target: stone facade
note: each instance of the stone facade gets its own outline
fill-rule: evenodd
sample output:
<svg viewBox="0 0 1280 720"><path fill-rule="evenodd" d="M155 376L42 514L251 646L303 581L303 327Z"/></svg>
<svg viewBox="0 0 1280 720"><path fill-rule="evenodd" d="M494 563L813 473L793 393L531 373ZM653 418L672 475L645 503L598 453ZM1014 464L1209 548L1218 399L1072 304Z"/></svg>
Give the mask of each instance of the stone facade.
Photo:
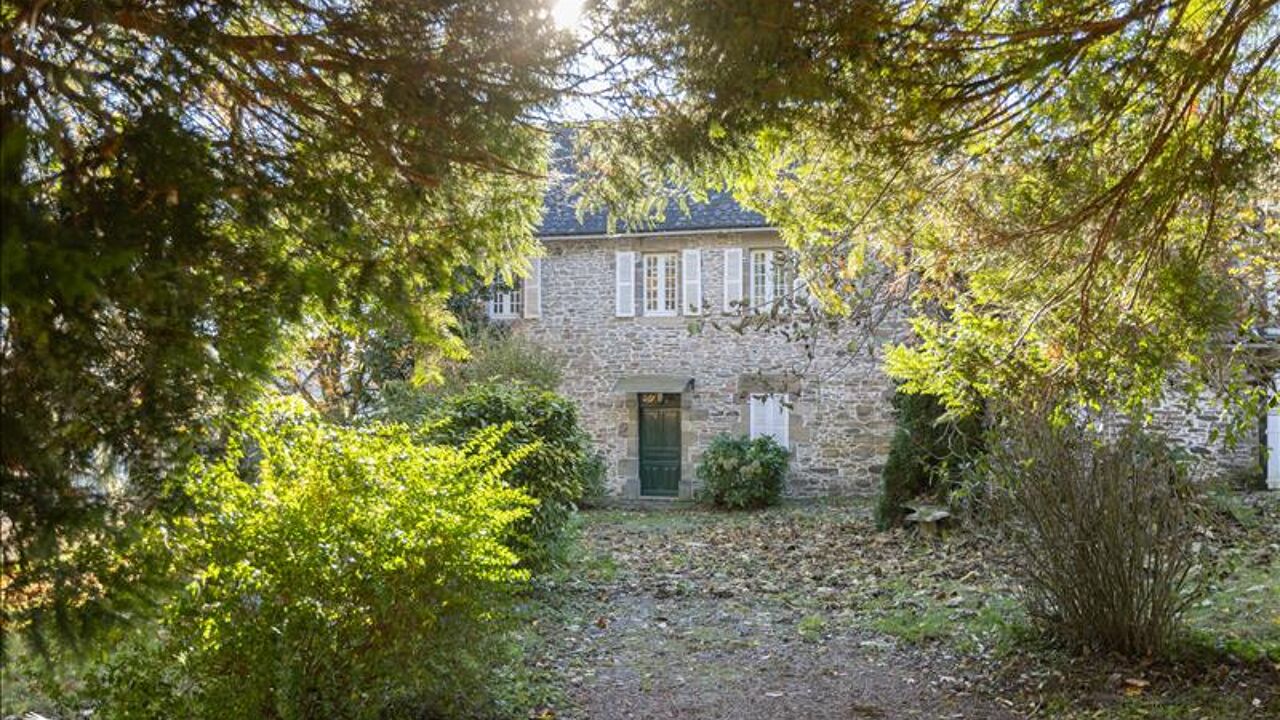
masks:
<svg viewBox="0 0 1280 720"><path fill-rule="evenodd" d="M713 327L691 316L644 317L637 299L637 317L615 316L615 261L618 250L645 253L700 249L702 297L710 309L703 319L720 316L723 305L726 249L765 249L782 245L775 232L766 228L720 232L543 240L547 252L541 263L540 318L514 320L515 330L564 357L563 392L580 404L584 423L608 461L610 488L621 497L639 497L638 394L615 389L624 378L658 374L692 378L692 389L682 394L680 497L691 497L696 489L695 468L703 450L717 433L747 434L749 396L754 393L785 393L789 402L787 434L793 457L788 491L793 496L867 495L875 492L894 426L891 404L892 383L880 369L880 359L871 353L851 358L843 357L838 339L817 346L811 359L805 348L773 331L737 331Z"/></svg>
<svg viewBox="0 0 1280 720"><path fill-rule="evenodd" d="M650 375L693 380L681 395L679 497L692 497L698 488L694 471L703 451L716 435L749 433L749 399L753 394L782 393L788 399L787 437L793 455L787 493L795 497L875 494L894 428L891 400L893 383L881 370L880 343L855 356L844 355L848 338L830 337L819 342L813 353L777 331L751 330L741 332L713 325L730 317L723 310L726 250L749 251L782 247L774 229L758 227L727 230L660 232L645 234L545 237L536 294L538 311L511 322L515 330L563 357L563 392L579 404L584 424L605 456L610 490L619 497L640 498L639 394L625 381ZM616 316L616 253L675 253L699 249L703 314L654 317L643 315L640 263L634 269L635 317ZM1262 474L1263 441L1228 445L1220 435L1227 424L1219 405L1209 400L1187 404L1185 400L1166 403L1153 410L1153 424L1201 459L1196 474L1205 478ZM742 282L744 292L750 280L744 268Z"/></svg>

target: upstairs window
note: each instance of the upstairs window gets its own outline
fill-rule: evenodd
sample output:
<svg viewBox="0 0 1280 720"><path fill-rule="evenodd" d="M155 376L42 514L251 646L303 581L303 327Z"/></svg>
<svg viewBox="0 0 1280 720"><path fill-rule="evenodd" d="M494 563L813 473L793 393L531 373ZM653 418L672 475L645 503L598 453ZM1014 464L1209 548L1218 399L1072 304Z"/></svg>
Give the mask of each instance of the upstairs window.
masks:
<svg viewBox="0 0 1280 720"><path fill-rule="evenodd" d="M750 288L750 304L754 309L763 307L787 296L787 259L784 251L776 249L751 250L749 268Z"/></svg>
<svg viewBox="0 0 1280 720"><path fill-rule="evenodd" d="M675 253L657 253L643 255L643 309L646 316L673 316L677 314L679 289L678 280L678 269L679 255Z"/></svg>
<svg viewBox="0 0 1280 720"><path fill-rule="evenodd" d="M495 284L491 290L491 297L489 307L489 317L495 319L515 319L521 317L524 311L523 280L517 279L513 287L501 284Z"/></svg>

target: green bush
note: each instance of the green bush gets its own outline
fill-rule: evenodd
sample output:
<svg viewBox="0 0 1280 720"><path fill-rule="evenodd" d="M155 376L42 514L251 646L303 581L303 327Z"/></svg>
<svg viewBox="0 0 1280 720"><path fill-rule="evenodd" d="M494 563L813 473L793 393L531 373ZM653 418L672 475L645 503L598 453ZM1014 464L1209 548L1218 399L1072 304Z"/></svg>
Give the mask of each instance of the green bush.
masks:
<svg viewBox="0 0 1280 720"><path fill-rule="evenodd" d="M608 495L608 490L606 486L607 472L607 460L601 452L593 452L584 463L582 471L583 489L579 504L584 506L593 507L600 506Z"/></svg>
<svg viewBox="0 0 1280 720"><path fill-rule="evenodd" d="M464 393L472 384L494 382L521 382L543 390L557 390L562 378L562 359L552 351L513 332L506 326L480 323L463 338L470 356L465 360L448 365L443 370L443 391L447 394Z"/></svg>
<svg viewBox="0 0 1280 720"><path fill-rule="evenodd" d="M427 442L460 445L497 424L508 428L498 445L501 452L525 451L521 460L507 476L507 481L537 500L538 504L532 514L512 526L512 547L527 564L536 567L556 559L577 502L583 497L589 473L595 472L589 439L580 426L576 406L563 396L519 382L476 384L463 393L444 398L427 430Z"/></svg>
<svg viewBox="0 0 1280 720"><path fill-rule="evenodd" d="M956 421L944 419L945 409L935 396L915 395L898 392L893 399L897 424L886 463L882 471L881 488L876 510L877 523L883 529L897 525L907 513L904 504L922 496L930 496L935 500L941 500L982 451L982 427L979 418L968 418Z"/></svg>
<svg viewBox="0 0 1280 720"><path fill-rule="evenodd" d="M534 501L502 480L531 450L500 451L501 426L477 433L465 447L421 446L404 426L340 427L323 422L282 401L256 410L219 460L196 464L188 475L195 511L169 528L165 541L186 584L164 604L158 627L142 628L134 641L119 646L100 675L101 718L192 717L361 718L473 714L493 699L508 646L506 631L515 593L528 577L502 539L512 524L527 516Z"/></svg>
<svg viewBox="0 0 1280 720"><path fill-rule="evenodd" d="M765 436L753 439L722 434L713 439L704 453L697 467L697 475L703 486L702 491L703 497L716 506L731 509L755 509L777 504L782 496L789 463L789 452L771 437Z"/></svg>

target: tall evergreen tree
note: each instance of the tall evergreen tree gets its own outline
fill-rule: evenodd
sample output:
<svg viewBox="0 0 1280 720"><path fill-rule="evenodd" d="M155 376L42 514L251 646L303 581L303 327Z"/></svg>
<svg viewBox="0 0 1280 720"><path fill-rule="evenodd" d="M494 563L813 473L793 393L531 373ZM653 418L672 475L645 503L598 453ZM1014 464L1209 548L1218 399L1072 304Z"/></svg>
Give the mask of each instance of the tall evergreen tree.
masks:
<svg viewBox="0 0 1280 720"><path fill-rule="evenodd" d="M306 315L384 320L423 342L442 342L449 332L445 302L461 265L485 272L517 262L531 250L545 160L539 117L556 99L571 46L537 0L356 0L99 0L81 2L19 0L3 4L3 250L0 365L5 632L57 616L63 623L108 611L145 569L111 552L150 511L176 501L163 482L172 466L206 440L210 421L243 402L270 374L282 334Z"/></svg>
<svg viewBox="0 0 1280 720"><path fill-rule="evenodd" d="M892 351L888 366L909 391L937 394L954 410L974 408L982 397L1024 393L1045 383L1069 386L1078 398L1139 406L1162 392L1173 368L1194 371L1183 376L1241 392L1249 379L1248 354L1239 352L1278 311L1266 305L1267 270L1280 267L1280 227L1260 207L1275 201L1280 162L1280 6L1273 0L1039 0L1000 2L965 0L710 3L693 0L629 0L606 4L603 46L624 58L614 84L618 121L586 136L583 187L599 203L642 218L673 188L728 187L780 226L787 241L802 252L813 287L834 310L865 306L863 288L912 290L916 343ZM867 283L868 273L899 274L904 283ZM1248 391L1232 394L1252 406Z"/></svg>

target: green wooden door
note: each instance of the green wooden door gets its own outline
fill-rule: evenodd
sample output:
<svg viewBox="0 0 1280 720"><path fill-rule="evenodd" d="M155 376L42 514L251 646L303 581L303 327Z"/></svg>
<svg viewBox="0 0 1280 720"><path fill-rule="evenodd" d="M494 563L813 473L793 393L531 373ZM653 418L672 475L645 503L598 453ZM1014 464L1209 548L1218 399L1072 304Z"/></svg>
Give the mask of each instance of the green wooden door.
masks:
<svg viewBox="0 0 1280 720"><path fill-rule="evenodd" d="M680 394L657 394L647 393L640 396L639 435L640 459L640 492L642 496L674 497L678 495L680 474Z"/></svg>

